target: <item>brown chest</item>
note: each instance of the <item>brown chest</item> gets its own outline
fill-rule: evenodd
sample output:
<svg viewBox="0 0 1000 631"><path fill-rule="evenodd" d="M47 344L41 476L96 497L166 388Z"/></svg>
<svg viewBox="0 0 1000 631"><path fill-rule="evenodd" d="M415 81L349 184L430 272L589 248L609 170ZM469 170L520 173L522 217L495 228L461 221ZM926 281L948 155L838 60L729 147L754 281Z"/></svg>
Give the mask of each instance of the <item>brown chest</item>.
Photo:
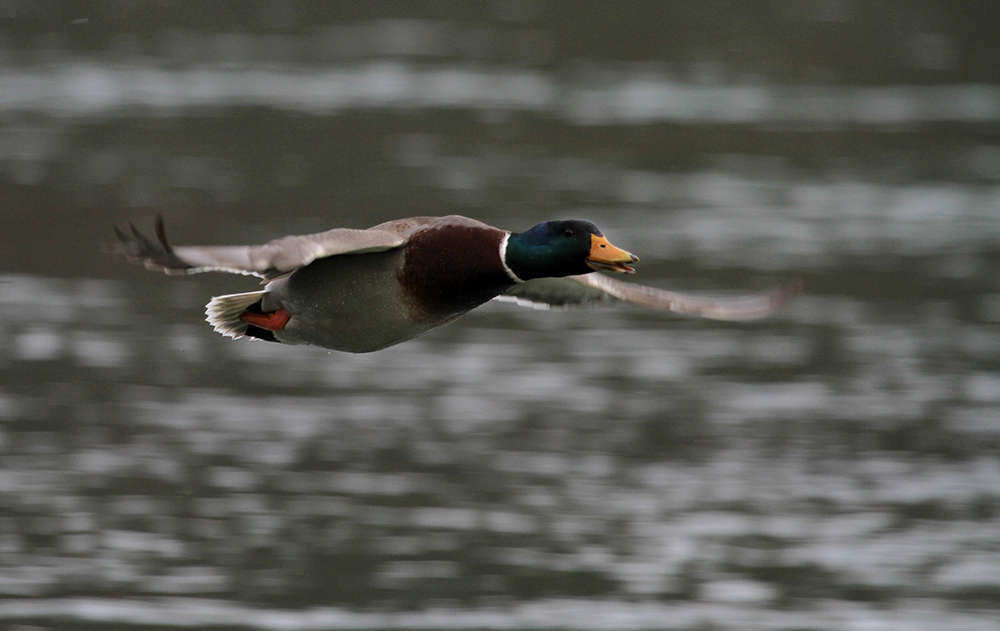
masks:
<svg viewBox="0 0 1000 631"><path fill-rule="evenodd" d="M404 264L399 273L399 280L414 318L418 320L446 320L462 314L492 299L514 284L505 270L500 257L500 246L505 233L499 230L465 226L444 226L422 231L412 236L406 247Z"/></svg>

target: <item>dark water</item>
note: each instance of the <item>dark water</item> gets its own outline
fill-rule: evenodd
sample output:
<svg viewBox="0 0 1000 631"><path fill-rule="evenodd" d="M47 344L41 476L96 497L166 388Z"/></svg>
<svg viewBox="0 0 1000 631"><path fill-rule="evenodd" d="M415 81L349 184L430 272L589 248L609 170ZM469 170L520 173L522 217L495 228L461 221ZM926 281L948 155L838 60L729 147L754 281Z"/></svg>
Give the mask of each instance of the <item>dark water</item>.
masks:
<svg viewBox="0 0 1000 631"><path fill-rule="evenodd" d="M94 5L86 15L72 5L0 7L0 622L14 629L125 628L358 629L999 629L1000 607L1000 91L990 13L925 2L917 8L832 1L743 4L498 2L492 3L257 3L245 14L209 5ZM167 278L121 264L100 254L113 223L146 225L161 212L176 243L258 242L289 233L372 224L395 217L453 211L516 230L557 216L593 219L615 243L643 257L635 281L686 290L755 291L802 272L808 291L780 316L750 325L683 320L625 307L546 313L495 303L418 340L369 356L223 339L201 320L208 297L254 287L241 277Z"/></svg>

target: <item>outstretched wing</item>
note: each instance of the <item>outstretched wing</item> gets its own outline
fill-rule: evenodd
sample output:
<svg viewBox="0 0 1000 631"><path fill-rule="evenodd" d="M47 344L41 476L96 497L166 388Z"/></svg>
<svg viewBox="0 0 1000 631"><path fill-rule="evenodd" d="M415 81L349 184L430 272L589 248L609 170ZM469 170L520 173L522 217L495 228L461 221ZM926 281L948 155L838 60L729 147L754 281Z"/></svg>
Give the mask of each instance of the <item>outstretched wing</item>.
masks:
<svg viewBox="0 0 1000 631"><path fill-rule="evenodd" d="M616 299L655 309L670 311L690 316L727 321L740 321L760 319L778 312L801 291L802 281L798 277L791 283L762 293L726 298L715 298L681 293L620 281L598 273L560 278L537 279L517 284L497 299L543 309L574 306L596 301Z"/></svg>
<svg viewBox="0 0 1000 631"><path fill-rule="evenodd" d="M111 250L132 262L141 263L149 269L172 274L191 274L209 271L217 271L253 275L266 279L271 279L308 264L316 259L339 254L375 252L396 248L405 244L410 233L426 223L425 218L415 218L388 222L366 230L348 229L336 229L314 234L283 237L258 246L171 246L167 240L162 218L158 216L156 226L156 241L151 240L131 225L129 233L114 228L118 241Z"/></svg>

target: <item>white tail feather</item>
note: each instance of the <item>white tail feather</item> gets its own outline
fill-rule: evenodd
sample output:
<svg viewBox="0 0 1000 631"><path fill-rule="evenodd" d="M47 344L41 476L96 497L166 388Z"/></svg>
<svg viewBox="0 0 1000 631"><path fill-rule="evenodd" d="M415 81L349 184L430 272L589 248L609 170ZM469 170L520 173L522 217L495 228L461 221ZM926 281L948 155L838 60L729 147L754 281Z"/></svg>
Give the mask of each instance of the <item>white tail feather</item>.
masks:
<svg viewBox="0 0 1000 631"><path fill-rule="evenodd" d="M226 295L213 297L206 307L207 320L218 333L236 339L243 337L247 331L248 323L239 318L248 307L259 301L266 292L262 291Z"/></svg>

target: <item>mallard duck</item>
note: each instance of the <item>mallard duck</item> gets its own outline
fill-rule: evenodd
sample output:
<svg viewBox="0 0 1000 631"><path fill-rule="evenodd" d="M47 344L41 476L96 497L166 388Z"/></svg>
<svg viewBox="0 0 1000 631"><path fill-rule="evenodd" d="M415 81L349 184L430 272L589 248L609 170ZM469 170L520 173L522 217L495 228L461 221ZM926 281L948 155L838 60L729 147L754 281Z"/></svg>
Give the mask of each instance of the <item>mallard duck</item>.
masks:
<svg viewBox="0 0 1000 631"><path fill-rule="evenodd" d="M213 297L207 307L207 320L218 333L234 338L246 337L288 344L306 344L355 353L376 351L401 343L450 322L494 298L537 307L567 306L603 299L619 299L653 308L719 320L749 320L764 317L783 307L799 290L795 284L766 293L723 301L693 296L622 282L599 273L633 274L638 257L611 244L594 224L583 220L547 221L521 233L506 231L467 217L418 217L389 221L364 230L339 228L316 234L283 237L258 246L170 246L161 217L156 224L156 241L149 239L132 225L130 233L115 229L118 240L114 250L129 260L172 275L216 271L253 275L262 278L263 290Z"/></svg>

